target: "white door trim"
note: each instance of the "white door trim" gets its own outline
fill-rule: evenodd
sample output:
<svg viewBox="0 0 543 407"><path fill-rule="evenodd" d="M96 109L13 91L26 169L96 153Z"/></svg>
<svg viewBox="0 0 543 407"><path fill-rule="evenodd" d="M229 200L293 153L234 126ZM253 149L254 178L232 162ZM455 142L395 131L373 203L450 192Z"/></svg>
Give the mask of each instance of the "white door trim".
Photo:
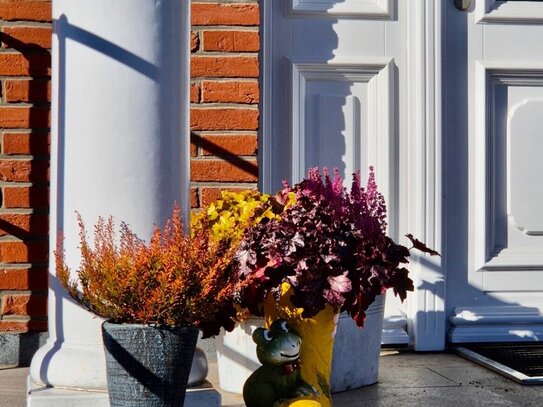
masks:
<svg viewBox="0 0 543 407"><path fill-rule="evenodd" d="M440 1L428 0L409 0L408 5L408 52L407 119L408 126L407 139L400 142L400 161L405 164L400 183L400 205L403 209L400 213L400 230L409 232L445 256L442 231L444 208L442 196L443 185L442 168L444 164L442 156L442 93L441 89L442 47L442 6ZM445 298L446 288L445 262L439 257L418 256L414 254L410 266L411 275L415 284L415 292L408 297L408 329L414 349L424 351L444 349L446 332Z"/></svg>
<svg viewBox="0 0 543 407"><path fill-rule="evenodd" d="M261 63L260 88L260 102L259 107L260 111L259 152L259 190L268 193L275 193L272 189L272 136L272 119L271 115L272 111L272 105L271 101L273 92L272 73L272 40L273 36L272 17L272 0L260 0L261 14L261 51L259 56Z"/></svg>

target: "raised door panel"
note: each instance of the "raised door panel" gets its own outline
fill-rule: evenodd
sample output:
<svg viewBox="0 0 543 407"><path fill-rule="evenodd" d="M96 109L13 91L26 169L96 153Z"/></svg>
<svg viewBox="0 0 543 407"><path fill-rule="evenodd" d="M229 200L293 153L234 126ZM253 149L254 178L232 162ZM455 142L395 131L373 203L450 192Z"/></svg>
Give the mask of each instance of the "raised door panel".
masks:
<svg viewBox="0 0 543 407"><path fill-rule="evenodd" d="M393 4L393 0L302 0L291 0L289 5L288 14L299 15L327 15L345 17L372 18L392 18Z"/></svg>
<svg viewBox="0 0 543 407"><path fill-rule="evenodd" d="M478 130L475 134L474 155L474 174L478 174L473 184L480 186L474 189L474 219L479 220L473 225L475 254L469 281L488 295L501 296L498 293L543 292L543 218L540 213L543 206L543 176L543 161L540 154L543 149L543 71L543 65L534 65L530 70L525 66L505 66L501 64L478 64L479 99Z"/></svg>
<svg viewBox="0 0 543 407"><path fill-rule="evenodd" d="M302 179L309 168L315 166L333 168L338 168L342 177L349 180L352 173L361 169L366 169L371 165L377 168L377 180L385 196L390 197L392 192L387 189L392 164L391 159L391 148L394 142L392 117L395 106L392 99L393 93L393 62L390 58L378 59L370 59L349 64L331 63L311 63L291 62L292 78L292 105L288 119L292 124L290 145L292 146L292 179Z"/></svg>

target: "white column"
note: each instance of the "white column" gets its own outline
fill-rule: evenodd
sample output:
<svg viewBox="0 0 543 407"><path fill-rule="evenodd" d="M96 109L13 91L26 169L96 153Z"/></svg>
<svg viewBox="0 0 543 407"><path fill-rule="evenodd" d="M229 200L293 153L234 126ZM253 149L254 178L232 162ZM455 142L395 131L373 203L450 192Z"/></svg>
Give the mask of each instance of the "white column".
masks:
<svg viewBox="0 0 543 407"><path fill-rule="evenodd" d="M118 222L125 221L144 239L150 237L154 224L161 225L171 213L174 202L178 200L186 216L189 209L189 114L190 0L54 0L52 105L50 273L55 269L53 252L55 248L58 231L63 230L67 263L74 269L79 265L78 234L75 211L80 212L90 231L99 216L113 215ZM49 295L49 339L33 358L30 373L34 382L51 386L84 389L106 389L105 370L100 328L103 321L72 303L51 273Z"/></svg>

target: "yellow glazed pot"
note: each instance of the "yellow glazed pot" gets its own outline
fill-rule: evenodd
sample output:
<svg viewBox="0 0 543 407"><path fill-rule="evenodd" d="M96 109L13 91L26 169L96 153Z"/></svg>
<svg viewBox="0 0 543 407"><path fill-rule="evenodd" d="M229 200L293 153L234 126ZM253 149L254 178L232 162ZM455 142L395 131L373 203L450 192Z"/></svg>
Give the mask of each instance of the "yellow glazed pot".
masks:
<svg viewBox="0 0 543 407"><path fill-rule="evenodd" d="M331 407L330 379L334 339L340 310L328 306L313 318L301 318L302 309L294 307L289 299L292 293L289 284L283 284L283 291L279 303L271 296L266 300L264 308L265 324L268 329L275 320L283 319L287 321L291 329L299 334L302 340L300 355L302 378L318 392L318 396L308 396L291 399L276 403L275 407Z"/></svg>

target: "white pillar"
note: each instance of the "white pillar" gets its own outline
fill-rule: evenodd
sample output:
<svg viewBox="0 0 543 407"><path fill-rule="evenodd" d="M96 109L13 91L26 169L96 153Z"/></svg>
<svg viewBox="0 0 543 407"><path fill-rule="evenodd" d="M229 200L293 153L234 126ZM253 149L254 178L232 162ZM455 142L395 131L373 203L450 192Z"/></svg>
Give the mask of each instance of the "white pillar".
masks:
<svg viewBox="0 0 543 407"><path fill-rule="evenodd" d="M113 215L118 223L125 220L142 239L150 237L154 224L161 224L171 213L174 201L179 201L186 216L189 209L189 117L190 0L53 0L53 103L52 104L50 273L55 270L53 253L59 229L64 232L67 263L74 269L79 265L78 234L75 211L80 212L91 233L98 216ZM83 310L68 299L54 276L50 275L49 304L49 339L33 358L30 373L34 382L51 386L84 389L106 389L104 361L100 329L101 320Z"/></svg>

